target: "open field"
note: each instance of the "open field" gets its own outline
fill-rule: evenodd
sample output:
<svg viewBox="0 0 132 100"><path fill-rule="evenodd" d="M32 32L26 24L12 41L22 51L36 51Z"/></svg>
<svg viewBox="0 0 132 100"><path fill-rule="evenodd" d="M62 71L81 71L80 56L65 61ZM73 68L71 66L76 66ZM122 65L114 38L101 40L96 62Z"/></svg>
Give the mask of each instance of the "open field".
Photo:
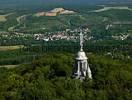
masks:
<svg viewBox="0 0 132 100"><path fill-rule="evenodd" d="M0 65L0 68L14 68L20 65Z"/></svg>
<svg viewBox="0 0 132 100"><path fill-rule="evenodd" d="M6 17L14 13L8 13L10 14L0 15L0 22L4 22L8 20L7 19Z"/></svg>
<svg viewBox="0 0 132 100"><path fill-rule="evenodd" d="M5 15L0 15L0 22L5 22L7 20Z"/></svg>
<svg viewBox="0 0 132 100"><path fill-rule="evenodd" d="M15 46L0 46L0 51L5 51L16 50L24 47L22 46L24 45L19 45Z"/></svg>
<svg viewBox="0 0 132 100"><path fill-rule="evenodd" d="M113 9L118 10L127 10L132 11L132 8L126 7L105 7L97 10L89 11L92 12L101 12L111 10Z"/></svg>

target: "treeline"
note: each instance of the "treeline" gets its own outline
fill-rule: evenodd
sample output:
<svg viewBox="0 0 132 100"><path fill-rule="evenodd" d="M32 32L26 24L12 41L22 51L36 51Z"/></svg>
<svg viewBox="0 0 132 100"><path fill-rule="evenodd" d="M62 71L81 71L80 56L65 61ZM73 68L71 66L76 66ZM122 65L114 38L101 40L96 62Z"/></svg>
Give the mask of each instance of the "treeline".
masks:
<svg viewBox="0 0 132 100"><path fill-rule="evenodd" d="M18 50L8 51L1 51L0 54L0 65L12 65L17 64L28 63L35 59L38 59L44 53L52 53L50 52L61 53L67 52L76 54L75 53L80 49L79 44L79 42L65 41L56 41L44 42L42 41L38 43L40 44L26 44ZM105 55L109 54L108 55L112 57L110 58L117 59L125 61L130 61L130 60L132 56L132 45L131 41L111 41L107 40L109 41L98 41L95 43L94 43L90 41L84 43L84 51L89 52L91 52L97 54L101 54Z"/></svg>
<svg viewBox="0 0 132 100"><path fill-rule="evenodd" d="M100 55L96 55L90 54L89 56L88 54L90 67L92 71L93 78L94 79L90 80L87 78L83 81L78 80L74 79L71 78L72 73L72 69L74 62L74 55L72 54L67 53L59 54L54 53L50 53L48 54L44 54L39 60L35 60L30 64L25 64L18 67L14 69L9 69L1 68L0 71L0 99L3 100L131 100L132 96L132 90L131 92L132 84L131 86L132 80L132 71L131 67L132 63L127 63L117 60L112 60L111 58L102 56Z"/></svg>
<svg viewBox="0 0 132 100"><path fill-rule="evenodd" d="M101 53L105 53L109 52L114 53L123 53L127 55L131 55L132 54L131 49L132 51L132 45L131 47L132 43L131 40L121 41L114 40L116 41L114 41L109 40L105 41L94 41L96 42L90 41L86 41L84 44L84 50L87 52ZM80 46L79 48L79 42L67 41L52 41L48 42L42 42L39 44L30 45L26 45L26 46L25 50L29 51L42 52L66 52L75 53L79 50Z"/></svg>

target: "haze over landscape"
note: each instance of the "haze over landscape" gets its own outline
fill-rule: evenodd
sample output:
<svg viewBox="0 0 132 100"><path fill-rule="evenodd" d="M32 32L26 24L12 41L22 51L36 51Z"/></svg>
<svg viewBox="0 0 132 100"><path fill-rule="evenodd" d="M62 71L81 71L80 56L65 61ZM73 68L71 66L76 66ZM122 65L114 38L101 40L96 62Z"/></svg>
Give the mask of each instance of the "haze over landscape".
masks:
<svg viewBox="0 0 132 100"><path fill-rule="evenodd" d="M91 5L100 4L128 4L132 3L132 1L130 0L0 0L0 5L4 7L4 6L8 5L9 6L21 6L19 5L24 6L31 6L35 5L33 6L48 5L55 5L59 4L68 5L89 5L93 4Z"/></svg>

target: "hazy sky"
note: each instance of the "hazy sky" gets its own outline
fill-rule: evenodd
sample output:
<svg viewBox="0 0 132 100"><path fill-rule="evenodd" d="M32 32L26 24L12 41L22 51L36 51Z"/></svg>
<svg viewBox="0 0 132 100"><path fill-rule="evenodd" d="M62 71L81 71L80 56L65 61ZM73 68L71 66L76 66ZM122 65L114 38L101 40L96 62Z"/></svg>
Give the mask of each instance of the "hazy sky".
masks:
<svg viewBox="0 0 132 100"><path fill-rule="evenodd" d="M108 2L113 1L119 1L117 2L124 1L132 1L132 0L0 0L0 3L3 3L1 2L6 3L15 3L13 2L22 3L35 3L33 2L37 3L41 3L39 2L44 3L95 3L99 2L97 3L104 2L110 1Z"/></svg>
<svg viewBox="0 0 132 100"><path fill-rule="evenodd" d="M112 2L113 1L120 2L124 1L122 2L125 3L129 1L131 1L132 3L132 0L4 0L0 0L0 6L12 5L10 6L14 5L18 5L16 6L23 5L28 5L26 6L35 5L43 5L43 6L47 4L49 4L50 6L50 4L54 5L61 4L76 5L77 3L77 5L81 5L86 4L84 5L93 4L97 4L98 3L99 4Z"/></svg>
<svg viewBox="0 0 132 100"><path fill-rule="evenodd" d="M42 3L46 4L49 3L47 4L52 3L57 3L55 4L59 3L72 4L81 4L85 3L83 4L88 3L95 3L103 0L1 0L0 1L1 4L8 3L8 4L11 3L9 4L16 3L20 3L27 4L25 3L30 4L37 3L35 4ZM103 1L107 1L108 0L104 0Z"/></svg>
<svg viewBox="0 0 132 100"><path fill-rule="evenodd" d="M29 3L35 2L37 2L35 3L40 2L46 3L51 2L49 3L53 2L59 2L72 3L83 2L81 3L86 2L91 2L98 1L99 2L103 0L0 0L0 2L24 2L33 1ZM104 0L102 1L106 1L108 0Z"/></svg>

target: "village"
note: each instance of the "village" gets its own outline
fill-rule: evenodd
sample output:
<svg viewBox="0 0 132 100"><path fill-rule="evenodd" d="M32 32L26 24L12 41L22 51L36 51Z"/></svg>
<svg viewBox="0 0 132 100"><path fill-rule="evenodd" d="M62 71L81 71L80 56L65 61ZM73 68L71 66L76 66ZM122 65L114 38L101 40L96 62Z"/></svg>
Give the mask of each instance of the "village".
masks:
<svg viewBox="0 0 132 100"><path fill-rule="evenodd" d="M63 31L49 32L39 33L33 34L27 33L11 32L0 32L0 40L3 41L15 39L22 39L26 40L30 39L38 41L52 41L63 40L72 41L76 41L78 37L78 35L81 31L84 35L84 40L87 41L93 39L91 40L98 41L102 41L102 39L101 38L97 40L96 37L91 34L91 30L87 27L85 28L83 28L79 29L81 28L71 29L67 29ZM108 40L110 38L111 40L111 38L115 40L124 40L130 37L130 34L125 34L121 33L123 34L117 35L107 36Z"/></svg>

